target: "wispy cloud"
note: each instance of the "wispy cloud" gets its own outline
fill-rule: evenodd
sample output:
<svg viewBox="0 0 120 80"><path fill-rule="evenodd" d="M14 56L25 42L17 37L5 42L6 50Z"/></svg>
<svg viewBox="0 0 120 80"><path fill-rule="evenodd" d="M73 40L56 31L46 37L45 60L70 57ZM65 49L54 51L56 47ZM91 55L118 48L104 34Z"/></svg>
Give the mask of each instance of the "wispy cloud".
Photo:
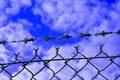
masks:
<svg viewBox="0 0 120 80"><path fill-rule="evenodd" d="M111 29L112 30L118 28L117 24L120 24L118 23L116 24L120 16L119 15L119 7L116 7L114 4L110 6L107 5L107 3L105 4L98 1L89 0L91 1L86 0L82 1L76 0L72 1L68 0L67 1L63 0L59 1L46 1L42 2L36 1L36 4L34 8L33 9L34 14L41 15L43 19L43 21L50 25L50 28L54 30L67 31L78 30L75 32L82 31L93 31L94 33L94 27L97 30ZM116 4L118 6L120 4L119 0ZM112 29L110 28L111 26L112 28Z"/></svg>
<svg viewBox="0 0 120 80"><path fill-rule="evenodd" d="M14 15L18 13L19 13L19 12L22 6L23 7L30 7L32 5L31 0L24 0L18 1L20 0L13 0L15 1L11 0L9 2L10 6L8 7L6 7L5 12L5 13L9 15L10 13L10 15Z"/></svg>

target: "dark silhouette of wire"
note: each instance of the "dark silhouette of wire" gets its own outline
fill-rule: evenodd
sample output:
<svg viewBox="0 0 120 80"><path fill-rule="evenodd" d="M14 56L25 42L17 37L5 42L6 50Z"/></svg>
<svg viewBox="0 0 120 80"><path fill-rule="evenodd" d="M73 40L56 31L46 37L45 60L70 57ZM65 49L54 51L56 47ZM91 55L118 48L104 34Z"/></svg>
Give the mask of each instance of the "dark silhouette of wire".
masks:
<svg viewBox="0 0 120 80"><path fill-rule="evenodd" d="M108 69L111 65L114 65L120 69L120 64L119 64L114 61L115 59L119 59L120 58L120 54L114 56L110 56L106 53L103 50L103 46L105 45L99 45L100 47L99 54L98 52L95 56L89 57L88 57L80 52L79 49L79 45L78 45L74 47L75 49L75 54L72 56L68 58L64 58L64 56L63 56L59 53L60 47L55 47L56 51L55 53L56 53L52 58L48 59L42 59L41 56L38 55L38 52L39 48L35 49L34 50L35 54L34 55L30 60L24 61L23 61L19 59L19 55L20 53L15 54L14 61L9 63L0 63L0 67L1 67L0 73L5 72L6 72L6 74L10 76L10 80L14 80L14 77L16 77L25 70L27 70L27 72L31 74L31 76L30 80L39 80L35 78L37 77L36 76L40 73L46 68L50 70L53 74L49 79L50 80L54 80L54 77L57 80L62 80L62 77L57 76L62 72L62 70L66 67L67 67L71 69L74 73L73 76L69 76L72 77L68 80L74 80L76 76L77 78L78 76L79 80L86 80L79 74L88 64L91 65L96 71L97 69L97 72L95 76L93 76L92 80L96 80L96 79L99 75L105 80L109 80L107 75L106 77L102 72L103 72ZM92 64L92 60L96 60L99 59L104 59L108 60L109 58L109 63L105 63L107 64L103 69L99 69L93 62ZM85 60L87 61L86 64L82 65L84 66L82 67L77 70L70 64L68 63L75 60ZM33 71L26 66L30 64L31 63L43 63L43 67L42 67L35 73L31 72ZM49 63L53 62L57 62L59 61L63 61L64 63L64 64L58 71L54 71L49 65ZM19 71L17 71L17 73L13 75L12 73L7 70L8 67L12 65L18 65L20 64L22 65L22 69ZM120 76L120 73L118 76L113 79L114 80L119 80ZM101 56L101 54L104 54L104 56ZM79 55L82 57L77 57Z"/></svg>
<svg viewBox="0 0 120 80"><path fill-rule="evenodd" d="M35 42L37 40L48 41L53 40L57 40L68 39L66 40L71 39L74 37L81 38L88 37L97 36L101 36L105 37L107 35L115 34L120 35L120 30L115 31L117 32L113 32L101 31L103 32L93 34L89 33L80 33L79 35L73 36L68 34L59 36L57 37L53 37L47 36L39 38L25 38L21 40L17 40L9 41L6 40L0 41L0 44L3 44L4 45L8 43L15 43L24 42L25 44L31 42Z"/></svg>

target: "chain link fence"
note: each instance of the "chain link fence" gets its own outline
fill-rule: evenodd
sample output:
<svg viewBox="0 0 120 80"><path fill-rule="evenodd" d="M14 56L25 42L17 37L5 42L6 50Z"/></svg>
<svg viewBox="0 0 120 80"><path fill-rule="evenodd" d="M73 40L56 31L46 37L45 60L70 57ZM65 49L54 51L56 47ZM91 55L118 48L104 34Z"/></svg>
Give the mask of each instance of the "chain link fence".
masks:
<svg viewBox="0 0 120 80"><path fill-rule="evenodd" d="M100 47L100 49L98 53L94 56L90 57L86 57L86 55L82 54L79 50L79 45L74 47L75 49L75 54L72 56L68 58L66 58L59 53L60 47L55 47L56 53L53 57L48 59L44 59L38 54L39 48L35 49L34 50L35 54L34 57L29 60L25 61L19 59L19 54L15 54L14 61L9 63L0 63L0 69L1 67L0 74L3 74L9 77L9 79L7 80L23 80L18 78L18 76L22 74L25 71L28 73L23 75L25 75L29 74L29 78L26 78L26 80L120 80L120 54L114 55L115 56L110 56L102 50L104 45L99 45ZM17 66L22 66L14 73L11 71L15 69L18 69L14 67ZM36 66L29 67L29 65L36 64L34 63L38 63L38 65ZM10 70L11 65L14 69ZM49 75L49 76L46 75L50 74Z"/></svg>

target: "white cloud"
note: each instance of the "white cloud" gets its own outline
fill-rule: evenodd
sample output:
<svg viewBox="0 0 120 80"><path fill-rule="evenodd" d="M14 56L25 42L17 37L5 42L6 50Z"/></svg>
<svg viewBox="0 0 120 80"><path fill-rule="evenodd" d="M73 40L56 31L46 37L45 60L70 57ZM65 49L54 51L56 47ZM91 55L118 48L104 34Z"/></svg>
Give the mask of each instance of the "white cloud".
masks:
<svg viewBox="0 0 120 80"><path fill-rule="evenodd" d="M46 2L44 3L43 4L43 8L48 14L49 12L49 14L54 12L55 11L55 7L54 7L53 3Z"/></svg>
<svg viewBox="0 0 120 80"><path fill-rule="evenodd" d="M5 76L7 75L1 74L0 75L1 76L0 80L9 80L9 77Z"/></svg>
<svg viewBox="0 0 120 80"><path fill-rule="evenodd" d="M30 6L32 5L32 1L30 0L20 0L21 5Z"/></svg>
<svg viewBox="0 0 120 80"><path fill-rule="evenodd" d="M0 61L1 63L5 63L9 62L9 60L8 62L9 58L7 54L5 54L5 51L4 53L0 53L1 58L0 56L1 59L2 57L3 61Z"/></svg>
<svg viewBox="0 0 120 80"><path fill-rule="evenodd" d="M33 72L33 74L37 74L35 73L39 72L39 70L43 67L44 67L43 63L42 62L40 63L33 63L29 65L25 66ZM39 66L39 67L38 68L38 66Z"/></svg>
<svg viewBox="0 0 120 80"><path fill-rule="evenodd" d="M109 29L110 25L116 25L117 26L112 27L112 30L118 28L117 24L119 23L115 23L119 21L119 10L118 11L114 9L116 9L120 9L119 8L118 6L120 2L116 3L117 6L111 6L113 9L108 9L110 8L106 7L108 5L103 4L98 1L90 0L91 1L86 0L82 1L76 0L72 1L68 0L64 0L58 1L51 0L49 1L36 1L36 4L34 8L33 7L33 12L34 14L42 16L43 22L47 23L50 27L51 29L60 31L64 32L68 31L70 32L77 29L76 33L77 33L79 29L79 31L90 31L94 32L94 27L97 31L98 28L98 30L102 28L103 29ZM49 21L52 21L52 23L49 23ZM105 19L108 18L110 19Z"/></svg>
<svg viewBox="0 0 120 80"><path fill-rule="evenodd" d="M1 9L5 8L7 4L7 0L2 1L4 0L0 0L0 9Z"/></svg>
<svg viewBox="0 0 120 80"><path fill-rule="evenodd" d="M17 79L21 80L25 80L23 79L29 80L30 80L30 79L32 76L29 71L28 72L25 68L19 75L14 77L13 80L19 80Z"/></svg>
<svg viewBox="0 0 120 80"><path fill-rule="evenodd" d="M10 14L14 15L18 13L19 13L20 9L20 8L19 4L14 3L13 5L12 3L12 7L7 7L5 11L5 13L9 15Z"/></svg>
<svg viewBox="0 0 120 80"><path fill-rule="evenodd" d="M8 18L4 13L0 11L0 16L1 14L0 19L0 26L4 25L4 23L5 25Z"/></svg>
<svg viewBox="0 0 120 80"><path fill-rule="evenodd" d="M37 79L45 80L49 80L49 73L45 72L47 71L43 71L41 72L37 75L34 77Z"/></svg>
<svg viewBox="0 0 120 80"><path fill-rule="evenodd" d="M10 7L6 7L5 12L5 13L9 15L10 14L14 15L18 13L19 13L19 12L22 6L23 7L30 7L32 4L31 0L10 0L9 3L10 1L9 5L10 3Z"/></svg>

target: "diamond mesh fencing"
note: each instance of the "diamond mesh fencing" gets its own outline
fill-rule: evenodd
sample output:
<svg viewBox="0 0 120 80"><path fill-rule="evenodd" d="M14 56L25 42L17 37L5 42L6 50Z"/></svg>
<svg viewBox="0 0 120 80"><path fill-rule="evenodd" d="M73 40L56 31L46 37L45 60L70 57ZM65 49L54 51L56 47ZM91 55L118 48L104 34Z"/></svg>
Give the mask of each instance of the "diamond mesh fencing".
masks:
<svg viewBox="0 0 120 80"><path fill-rule="evenodd" d="M1 71L0 69L0 74L3 74L9 77L9 79L7 80L20 80L18 76L22 74L28 76L29 73L29 78L26 78L26 80L120 80L120 54L114 55L115 56L110 56L106 53L103 50L104 45L98 45L100 46L99 49L100 49L98 53L94 56L90 57L86 57L86 55L82 54L79 50L79 45L78 45L74 47L75 50L75 54L73 56L66 58L59 53L60 47L55 47L56 53L55 51L55 55L51 58L44 59L38 54L39 48L34 49L34 51L35 55L29 60L23 60L19 59L19 53L14 55L14 61L9 63L0 63ZM10 71L10 67L15 68L12 70L16 69L15 66L22 66L14 73L13 74L11 69ZM32 66L32 68L28 65L36 64L37 62L37 65L36 66ZM23 72L27 72L28 73L26 74ZM49 73L49 77L48 75ZM77 64L78 63L80 64Z"/></svg>

